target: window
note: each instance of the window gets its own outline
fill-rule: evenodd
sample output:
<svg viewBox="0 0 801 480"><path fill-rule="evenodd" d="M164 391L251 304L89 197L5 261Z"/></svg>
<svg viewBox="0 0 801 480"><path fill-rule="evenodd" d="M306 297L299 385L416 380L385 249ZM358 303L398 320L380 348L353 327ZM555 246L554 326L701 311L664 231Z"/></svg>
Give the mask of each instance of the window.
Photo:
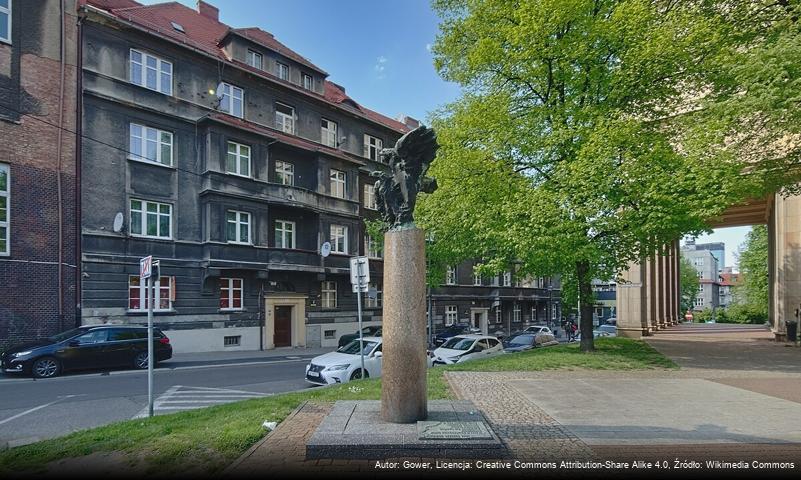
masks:
<svg viewBox="0 0 801 480"><path fill-rule="evenodd" d="M330 233L331 253L339 253L346 254L348 253L347 236L348 228L340 225L330 225Z"/></svg>
<svg viewBox="0 0 801 480"><path fill-rule="evenodd" d="M220 110L231 115L241 118L243 117L243 100L244 94L243 89L226 83L222 83L222 98L220 104Z"/></svg>
<svg viewBox="0 0 801 480"><path fill-rule="evenodd" d="M503 286L508 287L512 286L511 285L511 272L507 271L503 273Z"/></svg>
<svg viewBox="0 0 801 480"><path fill-rule="evenodd" d="M129 132L129 145L131 158L138 160L156 163L168 166L172 166L173 151L173 133L133 123L131 122Z"/></svg>
<svg viewBox="0 0 801 480"><path fill-rule="evenodd" d="M502 314L501 307L499 306L497 307L496 308L496 319L495 317L496 323L502 323Z"/></svg>
<svg viewBox="0 0 801 480"><path fill-rule="evenodd" d="M131 199L130 204L130 235L154 238L162 238L167 239L171 238L171 227L172 205L168 204L141 200Z"/></svg>
<svg viewBox="0 0 801 480"><path fill-rule="evenodd" d="M172 95L172 63L154 56L135 49L130 49L130 81L135 84L168 95Z"/></svg>
<svg viewBox="0 0 801 480"><path fill-rule="evenodd" d="M310 75L306 74L303 74L303 88L309 90L313 90L313 79Z"/></svg>
<svg viewBox="0 0 801 480"><path fill-rule="evenodd" d="M240 278L220 278L220 310L242 310L243 286L243 280Z"/></svg>
<svg viewBox="0 0 801 480"><path fill-rule="evenodd" d="M694 265L697 266L704 266L704 258L695 258L694 261Z"/></svg>
<svg viewBox="0 0 801 480"><path fill-rule="evenodd" d="M276 118L276 128L281 131L291 134L294 134L294 109L291 107L283 104L277 103L275 116Z"/></svg>
<svg viewBox="0 0 801 480"><path fill-rule="evenodd" d="M497 276L493 276L491 280L491 285L494 286L499 286L499 276L495 275Z"/></svg>
<svg viewBox="0 0 801 480"><path fill-rule="evenodd" d="M184 28L181 24L174 22L170 21L171 25L175 30L180 32L182 33L186 33Z"/></svg>
<svg viewBox="0 0 801 480"><path fill-rule="evenodd" d="M482 281L481 277L478 273L474 273L474 285L476 286L480 286L482 285Z"/></svg>
<svg viewBox="0 0 801 480"><path fill-rule="evenodd" d="M277 62L276 63L277 75L280 79L284 80L289 81L289 67L283 63Z"/></svg>
<svg viewBox="0 0 801 480"><path fill-rule="evenodd" d="M557 309L556 305L552 305L551 308L551 319L555 321L557 318Z"/></svg>
<svg viewBox="0 0 801 480"><path fill-rule="evenodd" d="M704 291L704 286L703 284L699 284L699 285L698 289L699 293L703 293Z"/></svg>
<svg viewBox="0 0 801 480"><path fill-rule="evenodd" d="M275 247L278 248L295 249L295 222L280 220L276 220L275 227Z"/></svg>
<svg viewBox="0 0 801 480"><path fill-rule="evenodd" d="M704 298L702 297L697 297L695 300L694 304L697 308L698 307L704 306L705 302Z"/></svg>
<svg viewBox="0 0 801 480"><path fill-rule="evenodd" d="M364 134L364 145L363 156L370 159L375 161L379 161L379 153L382 148L382 140L377 138L370 135Z"/></svg>
<svg viewBox="0 0 801 480"><path fill-rule="evenodd" d="M132 311L147 311L148 307L147 294L147 280L142 282L139 276L131 275L129 278L129 300L128 309ZM172 309L172 303L174 299L173 281L173 277L162 276L154 282L155 291L158 292L157 300L154 304L154 311L168 311Z"/></svg>
<svg viewBox="0 0 801 480"><path fill-rule="evenodd" d="M10 183L9 166L0 163L0 255L10 255Z"/></svg>
<svg viewBox="0 0 801 480"><path fill-rule="evenodd" d="M513 309L513 322L520 322L521 312L521 308L519 304L515 303Z"/></svg>
<svg viewBox="0 0 801 480"><path fill-rule="evenodd" d="M336 330L324 330L324 338L327 339L335 339L336 337Z"/></svg>
<svg viewBox="0 0 801 480"><path fill-rule="evenodd" d="M337 123L331 121L323 118L321 121L321 141L323 144L333 148L337 148Z"/></svg>
<svg viewBox="0 0 801 480"><path fill-rule="evenodd" d="M226 232L226 238L229 243L246 244L250 244L250 214L245 212L230 210L226 214L226 221L227 225Z"/></svg>
<svg viewBox="0 0 801 480"><path fill-rule="evenodd" d="M456 283L456 267L450 266L448 266L446 272L446 284L449 285L455 285Z"/></svg>
<svg viewBox="0 0 801 480"><path fill-rule="evenodd" d="M235 346L240 346L241 342L241 335L237 335L239 336L224 336L224 347Z"/></svg>
<svg viewBox="0 0 801 480"><path fill-rule="evenodd" d="M277 182L283 185L294 186L294 165L290 163L282 161L276 161L275 166L276 178Z"/></svg>
<svg viewBox="0 0 801 480"><path fill-rule="evenodd" d="M263 59L261 54L252 50L247 50L247 64L258 69L263 70Z"/></svg>
<svg viewBox="0 0 801 480"><path fill-rule="evenodd" d="M249 146L229 141L227 144L226 171L228 173L249 177L250 175L251 150Z"/></svg>
<svg viewBox="0 0 801 480"><path fill-rule="evenodd" d="M335 197L341 198L345 198L346 194L346 175L344 171L332 169L330 171L330 194Z"/></svg>
<svg viewBox="0 0 801 480"><path fill-rule="evenodd" d="M379 209L378 208L375 193L375 184L364 184L364 205L366 209L375 210Z"/></svg>
<svg viewBox="0 0 801 480"><path fill-rule="evenodd" d="M368 295L365 301L365 306L368 308L380 308L382 305L382 291L379 285L373 284L369 284L369 290L375 289L376 293L376 298L372 298Z"/></svg>
<svg viewBox="0 0 801 480"><path fill-rule="evenodd" d="M373 258L382 258L382 250L378 242L374 240L371 236L365 234L365 252L368 257Z"/></svg>
<svg viewBox="0 0 801 480"><path fill-rule="evenodd" d="M99 329L87 333L76 338L75 340L78 344L83 345L96 344L106 342L108 337L109 329Z"/></svg>
<svg viewBox="0 0 801 480"><path fill-rule="evenodd" d="M445 317L445 325L448 326L455 324L458 316L457 306L449 305L451 306L446 306Z"/></svg>
<svg viewBox="0 0 801 480"><path fill-rule="evenodd" d="M0 41L11 43L11 33L12 29L11 12L11 0L0 0Z"/></svg>
<svg viewBox="0 0 801 480"><path fill-rule="evenodd" d="M337 285L335 281L323 281L322 283L321 304L322 308L337 308Z"/></svg>

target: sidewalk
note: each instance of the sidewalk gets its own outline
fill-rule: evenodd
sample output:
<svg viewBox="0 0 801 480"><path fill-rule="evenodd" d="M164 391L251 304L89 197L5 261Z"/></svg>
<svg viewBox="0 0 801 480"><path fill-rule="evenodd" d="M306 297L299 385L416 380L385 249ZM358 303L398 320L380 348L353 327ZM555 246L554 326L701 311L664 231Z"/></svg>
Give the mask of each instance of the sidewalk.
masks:
<svg viewBox="0 0 801 480"><path fill-rule="evenodd" d="M171 368L202 365L221 365L228 364L287 360L310 359L317 356L334 351L335 347L308 348L302 347L282 347L263 351L228 351L185 353L175 353L171 359L161 363L162 368Z"/></svg>

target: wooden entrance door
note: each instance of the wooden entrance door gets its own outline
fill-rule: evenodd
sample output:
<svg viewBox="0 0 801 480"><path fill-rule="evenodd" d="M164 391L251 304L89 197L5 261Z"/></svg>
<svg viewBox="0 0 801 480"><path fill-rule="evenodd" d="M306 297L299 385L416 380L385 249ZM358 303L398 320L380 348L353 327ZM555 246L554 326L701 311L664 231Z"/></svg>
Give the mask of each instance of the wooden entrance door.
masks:
<svg viewBox="0 0 801 480"><path fill-rule="evenodd" d="M282 347L291 346L292 320L292 306L275 306L274 317L274 343L275 347Z"/></svg>

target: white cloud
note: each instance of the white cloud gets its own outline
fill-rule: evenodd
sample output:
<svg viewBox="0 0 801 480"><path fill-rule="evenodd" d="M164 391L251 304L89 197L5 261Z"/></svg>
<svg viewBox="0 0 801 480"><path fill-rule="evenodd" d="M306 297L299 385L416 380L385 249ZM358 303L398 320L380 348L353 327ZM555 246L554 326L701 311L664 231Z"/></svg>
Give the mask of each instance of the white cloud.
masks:
<svg viewBox="0 0 801 480"><path fill-rule="evenodd" d="M386 66L388 59L383 56L379 56L376 61L376 65L375 63L374 68L378 79L382 79L386 78Z"/></svg>

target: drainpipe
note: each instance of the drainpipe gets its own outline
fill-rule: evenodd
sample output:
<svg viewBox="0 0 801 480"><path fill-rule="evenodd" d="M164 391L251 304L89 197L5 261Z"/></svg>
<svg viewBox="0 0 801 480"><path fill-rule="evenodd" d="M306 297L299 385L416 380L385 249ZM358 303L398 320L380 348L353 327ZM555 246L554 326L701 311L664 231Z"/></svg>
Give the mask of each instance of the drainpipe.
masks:
<svg viewBox="0 0 801 480"><path fill-rule="evenodd" d="M264 351L264 339L265 321L265 317L263 309L264 287L264 281L262 280L260 281L259 304L259 308L258 310L259 314L259 318L260 336L259 334L260 342L260 351Z"/></svg>
<svg viewBox="0 0 801 480"><path fill-rule="evenodd" d="M82 58L83 54L82 41L82 22L84 17L79 16L77 22L77 50L76 73L76 122L75 129L76 133L75 182L75 211L76 233L75 257L76 261L75 290L76 307L74 327L81 325L82 288L82 251L81 247L82 241L81 196L82 136L82 107L83 103L82 86Z"/></svg>
<svg viewBox="0 0 801 480"><path fill-rule="evenodd" d="M60 71L59 100L58 104L59 112L56 155L57 157L57 183L58 227L58 265L57 269L58 275L58 318L59 330L63 330L63 308L64 304L63 279L63 209L62 186L62 147L64 123L64 100L66 52L66 46L65 15L66 11L65 0L60 0Z"/></svg>

